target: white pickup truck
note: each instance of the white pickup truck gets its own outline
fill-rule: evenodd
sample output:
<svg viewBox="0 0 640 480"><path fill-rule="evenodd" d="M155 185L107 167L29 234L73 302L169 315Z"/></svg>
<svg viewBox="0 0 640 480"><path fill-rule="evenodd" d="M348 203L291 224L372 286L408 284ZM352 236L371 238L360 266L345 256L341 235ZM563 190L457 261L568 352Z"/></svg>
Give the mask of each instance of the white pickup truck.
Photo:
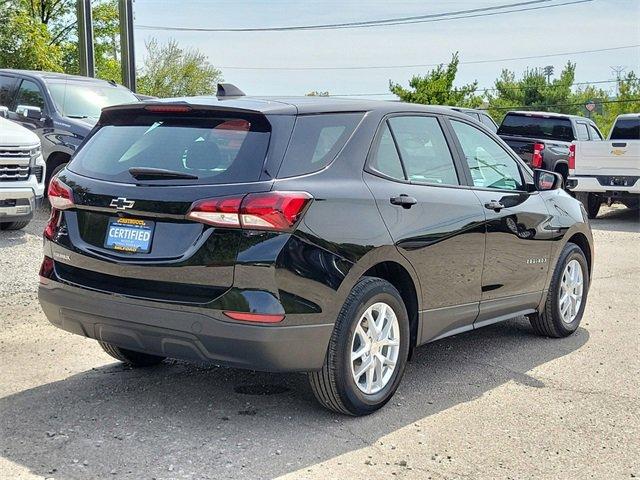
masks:
<svg viewBox="0 0 640 480"><path fill-rule="evenodd" d="M42 155L38 136L24 127L6 119L0 106L0 230L17 230L25 227L30 221L37 206L44 197L45 162Z"/></svg>
<svg viewBox="0 0 640 480"><path fill-rule="evenodd" d="M575 193L577 199L583 203L590 219L595 218L602 204L622 203L631 208L637 208L640 200L640 113L618 115L607 140L601 141L573 141L570 147L569 160L569 175L566 185L568 190Z"/></svg>

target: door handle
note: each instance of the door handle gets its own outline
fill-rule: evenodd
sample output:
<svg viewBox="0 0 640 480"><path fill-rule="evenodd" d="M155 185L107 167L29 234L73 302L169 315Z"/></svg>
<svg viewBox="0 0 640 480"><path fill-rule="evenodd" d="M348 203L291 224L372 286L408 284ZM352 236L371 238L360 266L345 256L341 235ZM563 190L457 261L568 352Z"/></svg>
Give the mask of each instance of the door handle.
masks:
<svg viewBox="0 0 640 480"><path fill-rule="evenodd" d="M494 200L492 200L487 203L484 204L485 208L493 210L497 212L506 207L503 204L498 201Z"/></svg>
<svg viewBox="0 0 640 480"><path fill-rule="evenodd" d="M413 205L417 204L417 200L413 197L411 197L405 194L401 194L398 196L390 198L390 203L394 205L398 205L404 207L402 208L408 209L412 207Z"/></svg>

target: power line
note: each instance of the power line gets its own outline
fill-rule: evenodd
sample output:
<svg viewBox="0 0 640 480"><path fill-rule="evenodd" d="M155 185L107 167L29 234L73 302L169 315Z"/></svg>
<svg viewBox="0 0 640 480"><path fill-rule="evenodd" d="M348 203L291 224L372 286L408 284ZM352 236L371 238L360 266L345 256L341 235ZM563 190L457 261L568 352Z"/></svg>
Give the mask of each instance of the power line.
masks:
<svg viewBox="0 0 640 480"><path fill-rule="evenodd" d="M396 95L390 92L385 93L361 93L339 94L333 94L327 95L333 97L348 97L371 96L377 96ZM481 92L505 90L518 90L525 89L525 87L515 85L517 86L505 86L501 88L491 87L476 89L473 93ZM598 84L615 83L620 80L606 80L583 82L577 82L567 85L568 86L594 85ZM448 92L444 90L442 91L432 91L432 93L444 93Z"/></svg>
<svg viewBox="0 0 640 480"><path fill-rule="evenodd" d="M361 28L434 22L468 18L472 18L543 9L590 2L594 0L575 0L547 5L540 5L554 0L529 0L529 1L486 7L424 15L355 22L350 22L326 24L268 27L215 28L195 27L159 26L151 25L139 25L135 28L148 30L207 32L270 32L341 29L350 28ZM504 10L511 8L515 10Z"/></svg>
<svg viewBox="0 0 640 480"><path fill-rule="evenodd" d="M255 67L229 66L223 66L217 67L223 69L250 70L347 70L384 69L413 68L436 67L447 62L424 64L413 64L395 65L373 66L335 67ZM571 55L594 53L636 48L640 47L640 44L629 45L577 51L516 57L467 61L460 61L459 65L467 65L493 63L497 63L509 61L523 60L556 57Z"/></svg>

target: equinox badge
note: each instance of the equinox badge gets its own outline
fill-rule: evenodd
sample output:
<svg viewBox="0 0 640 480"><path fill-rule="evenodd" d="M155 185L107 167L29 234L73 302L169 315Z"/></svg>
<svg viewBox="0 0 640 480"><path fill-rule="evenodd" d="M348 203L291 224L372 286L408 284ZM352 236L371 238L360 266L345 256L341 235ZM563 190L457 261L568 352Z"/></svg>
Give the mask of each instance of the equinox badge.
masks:
<svg viewBox="0 0 640 480"><path fill-rule="evenodd" d="M124 210L133 207L135 202L123 197L119 197L111 200L110 205L110 207L114 207L118 210Z"/></svg>

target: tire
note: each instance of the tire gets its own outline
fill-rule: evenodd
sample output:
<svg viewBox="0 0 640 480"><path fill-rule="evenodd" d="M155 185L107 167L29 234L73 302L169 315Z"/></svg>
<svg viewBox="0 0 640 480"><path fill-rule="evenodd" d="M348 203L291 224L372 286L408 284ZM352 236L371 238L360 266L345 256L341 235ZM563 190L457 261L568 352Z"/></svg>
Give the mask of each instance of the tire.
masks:
<svg viewBox="0 0 640 480"><path fill-rule="evenodd" d="M309 379L312 391L321 405L336 412L349 415L360 416L372 413L386 404L396 391L403 375L409 352L410 330L406 308L398 291L387 281L372 277L363 277L353 288L347 298L338 316L329 344L323 368L319 371L309 372ZM362 374L366 384L359 387L355 382L351 356L352 350L362 343L356 341L356 330L364 319L363 315L368 309L383 305L390 307L395 316L397 325L391 320L392 316L387 309L380 328L383 332L390 322L395 333L393 342L398 341L398 346L383 346L371 344L371 350L359 360L363 366L367 357L376 365L381 365L371 376L379 379L379 391L368 393L361 389L370 385L368 374ZM377 363L378 354L383 355L391 356L397 355L394 369L390 372L383 364ZM366 333L370 330L361 327L358 332ZM380 318L379 312L375 318ZM389 375L386 380L382 377Z"/></svg>
<svg viewBox="0 0 640 480"><path fill-rule="evenodd" d="M589 193L583 192L576 192L576 199L580 201L584 206L587 213L589 219L595 219L597 216L601 206L603 202L600 198L595 195Z"/></svg>
<svg viewBox="0 0 640 480"><path fill-rule="evenodd" d="M5 230L19 230L24 228L30 223L30 219L25 221L19 221L4 223L0 224L0 229Z"/></svg>
<svg viewBox="0 0 640 480"><path fill-rule="evenodd" d="M165 358L165 357L148 354L125 349L111 344L100 341L98 341L99 344L105 352L114 358L129 365L136 367L143 367L155 365L161 363Z"/></svg>
<svg viewBox="0 0 640 480"><path fill-rule="evenodd" d="M539 335L548 337L559 338L569 336L578 328L584 312L589 289L589 269L584 253L576 244L568 243L561 253L553 274L543 310L529 317L533 329ZM569 322L569 318L564 319L561 310L561 298L562 294L561 287L567 265L573 261L577 262L581 270L583 280L581 301L574 318Z"/></svg>

